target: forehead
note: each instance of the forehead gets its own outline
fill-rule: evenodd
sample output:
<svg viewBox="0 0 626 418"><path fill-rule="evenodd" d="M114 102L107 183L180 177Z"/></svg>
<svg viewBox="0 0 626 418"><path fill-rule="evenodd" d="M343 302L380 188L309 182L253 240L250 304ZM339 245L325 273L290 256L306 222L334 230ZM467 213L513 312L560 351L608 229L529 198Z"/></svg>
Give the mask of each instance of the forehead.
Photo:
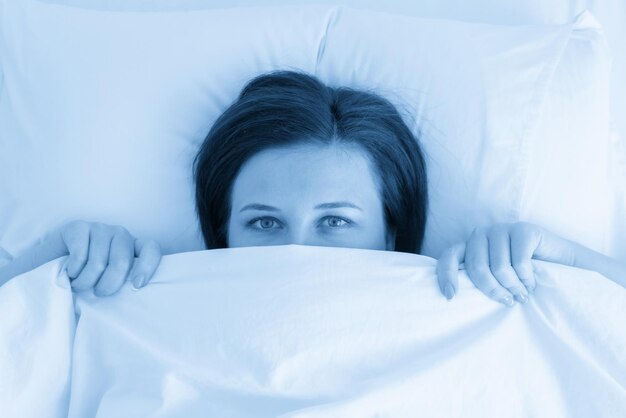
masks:
<svg viewBox="0 0 626 418"><path fill-rule="evenodd" d="M293 201L315 204L322 200L330 201L351 199L364 204L379 200L378 182L367 153L356 146L313 144L307 144L289 147L267 149L253 156L242 167L233 185L232 194L233 209L251 202L266 203L267 199L287 204Z"/></svg>

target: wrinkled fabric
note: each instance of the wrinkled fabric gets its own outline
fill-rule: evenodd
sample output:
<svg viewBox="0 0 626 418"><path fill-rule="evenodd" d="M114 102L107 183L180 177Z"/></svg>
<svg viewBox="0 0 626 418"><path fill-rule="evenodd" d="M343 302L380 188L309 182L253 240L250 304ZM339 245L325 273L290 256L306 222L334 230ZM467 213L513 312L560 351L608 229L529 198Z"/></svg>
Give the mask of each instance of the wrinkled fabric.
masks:
<svg viewBox="0 0 626 418"><path fill-rule="evenodd" d="M534 262L538 285L528 304L506 307L485 297L461 271L456 298L448 302L438 291L434 259L411 254L335 248L288 246L214 250L166 256L149 286L135 292L128 284L113 297L98 298L88 291L72 296L61 258L17 278L0 288L0 409L7 417L276 417L531 417L608 417L619 416L626 408L626 290L596 273L544 262Z"/></svg>

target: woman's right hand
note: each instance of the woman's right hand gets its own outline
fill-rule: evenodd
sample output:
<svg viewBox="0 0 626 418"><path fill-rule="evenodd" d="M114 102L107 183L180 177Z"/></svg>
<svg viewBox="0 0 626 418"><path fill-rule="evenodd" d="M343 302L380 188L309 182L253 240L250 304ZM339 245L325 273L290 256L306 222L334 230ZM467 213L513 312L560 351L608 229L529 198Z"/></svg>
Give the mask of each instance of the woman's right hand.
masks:
<svg viewBox="0 0 626 418"><path fill-rule="evenodd" d="M2 269L2 273L0 279L0 284L12 277L23 273L62 256L69 255L66 265L67 273L71 281L72 288L77 291L93 288L96 296L106 296L114 294L122 287L126 280L132 281L134 288L140 288L146 285L154 274L160 262L161 252L159 245L155 241L136 239L123 227L83 221L73 221L47 235L37 244L18 256Z"/></svg>

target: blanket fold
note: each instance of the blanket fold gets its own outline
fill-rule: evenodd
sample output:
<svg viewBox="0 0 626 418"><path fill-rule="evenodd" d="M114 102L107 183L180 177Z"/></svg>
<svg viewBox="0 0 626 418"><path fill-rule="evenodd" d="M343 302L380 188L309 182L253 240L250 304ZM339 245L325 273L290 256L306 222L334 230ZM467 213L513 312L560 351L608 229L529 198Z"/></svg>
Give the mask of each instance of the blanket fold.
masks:
<svg viewBox="0 0 626 418"><path fill-rule="evenodd" d="M0 410L12 417L278 417L488 417L492 416L613 417L626 411L626 290L596 273L544 262L534 262L538 285L528 304L510 308L487 299L461 272L457 296L449 302L438 292L434 259L411 254L335 248L287 246L214 250L166 256L149 286L135 292L128 284L114 297L98 298L86 291L73 297L61 258L0 286Z"/></svg>

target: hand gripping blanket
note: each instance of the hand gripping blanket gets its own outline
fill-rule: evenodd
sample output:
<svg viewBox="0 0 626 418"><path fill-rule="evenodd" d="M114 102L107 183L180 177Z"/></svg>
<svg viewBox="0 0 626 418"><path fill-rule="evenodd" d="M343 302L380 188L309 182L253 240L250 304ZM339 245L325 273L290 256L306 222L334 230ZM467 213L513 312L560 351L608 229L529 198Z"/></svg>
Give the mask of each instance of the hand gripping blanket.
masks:
<svg viewBox="0 0 626 418"><path fill-rule="evenodd" d="M300 417L619 417L626 411L626 290L596 273L544 262L534 262L538 285L528 304L509 308L486 298L461 272L457 296L449 302L439 293L435 274L436 260L411 254L333 248L286 246L203 251L166 256L150 285L136 292L128 284L114 297L98 298L88 291L73 296L61 258L17 278L0 288L0 416L5 417Z"/></svg>

